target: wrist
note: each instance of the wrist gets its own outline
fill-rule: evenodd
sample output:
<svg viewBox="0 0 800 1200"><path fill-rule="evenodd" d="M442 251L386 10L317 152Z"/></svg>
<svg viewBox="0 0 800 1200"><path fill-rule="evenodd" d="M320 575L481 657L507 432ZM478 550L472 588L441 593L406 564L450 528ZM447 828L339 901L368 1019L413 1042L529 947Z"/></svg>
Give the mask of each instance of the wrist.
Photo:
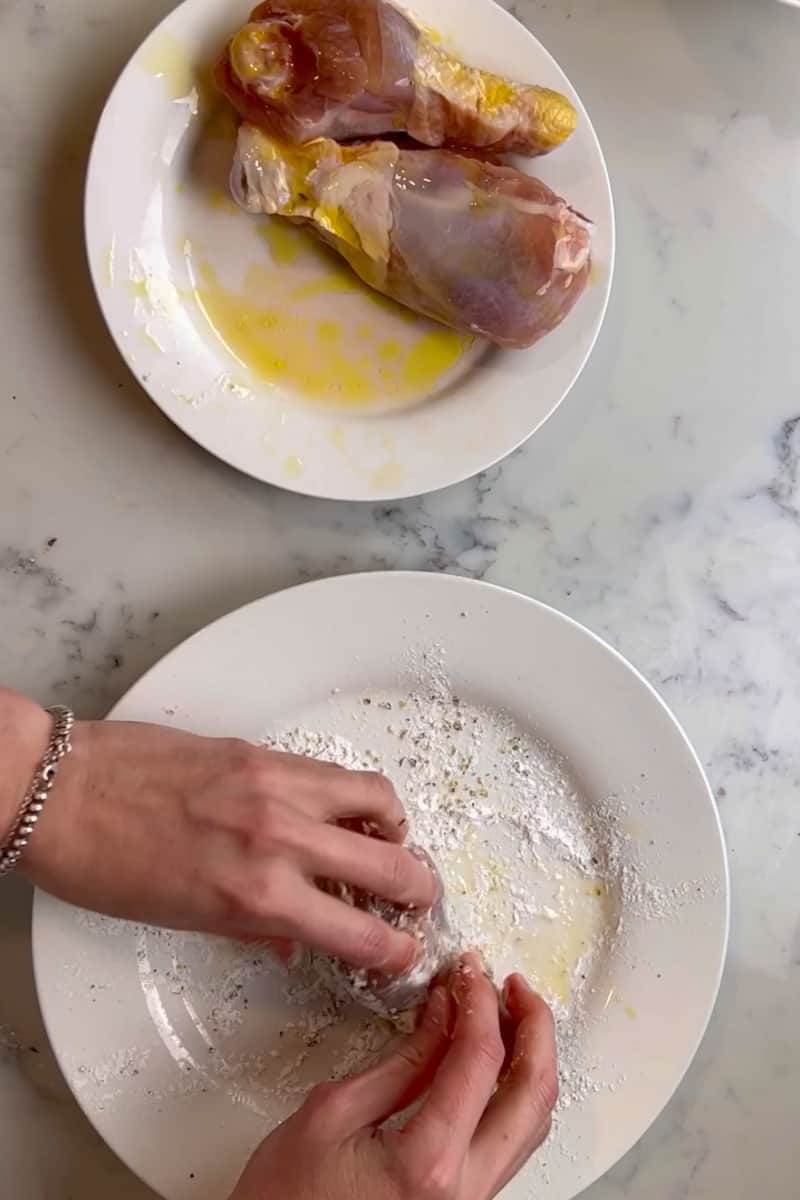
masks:
<svg viewBox="0 0 800 1200"><path fill-rule="evenodd" d="M19 694L0 687L0 819L0 843L6 838L47 747L53 721L43 708Z"/></svg>
<svg viewBox="0 0 800 1200"><path fill-rule="evenodd" d="M87 762L92 725L84 722L75 722L70 739L72 751L61 759L53 783L51 793L45 803L34 832L18 866L18 872L36 886L57 895L61 893L65 881L86 868L87 864L81 862L80 847L86 836L81 837L83 799L86 789Z"/></svg>

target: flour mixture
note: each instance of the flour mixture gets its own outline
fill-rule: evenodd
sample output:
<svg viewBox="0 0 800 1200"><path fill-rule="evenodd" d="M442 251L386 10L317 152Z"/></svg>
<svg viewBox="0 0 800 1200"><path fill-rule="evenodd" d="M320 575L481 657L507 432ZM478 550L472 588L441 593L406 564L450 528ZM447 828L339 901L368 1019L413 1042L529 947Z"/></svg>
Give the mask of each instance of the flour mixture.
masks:
<svg viewBox="0 0 800 1200"><path fill-rule="evenodd" d="M635 878L619 823L620 802L589 801L557 752L510 716L465 700L453 692L433 656L411 688L332 696L304 714L304 725L273 729L263 740L266 746L324 759L352 769L383 770L394 782L409 817L409 840L431 854L442 875L455 949L477 948L500 983L512 970L524 973L555 1009L561 1049L562 1109L614 1082L600 1079L585 1054L583 1033L589 1011L606 1002L608 959L616 948L623 889ZM330 961L311 954L288 975L266 952L216 939L141 928L138 933L138 974L150 1016L181 1073L171 1092L225 1090L235 1103L245 1105L271 1125L288 1116L320 1080L345 1077L369 1065L404 1024L367 1010L331 978ZM122 1064L98 1064L84 1078L106 1103L142 1067L132 1050ZM104 932L113 933L114 923L102 922Z"/></svg>

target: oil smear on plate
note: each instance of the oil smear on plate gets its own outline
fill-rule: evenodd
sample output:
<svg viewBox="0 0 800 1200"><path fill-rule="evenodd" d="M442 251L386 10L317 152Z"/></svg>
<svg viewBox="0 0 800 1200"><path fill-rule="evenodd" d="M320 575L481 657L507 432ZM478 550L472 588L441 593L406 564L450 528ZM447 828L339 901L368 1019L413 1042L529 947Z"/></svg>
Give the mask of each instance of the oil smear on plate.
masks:
<svg viewBox="0 0 800 1200"><path fill-rule="evenodd" d="M189 266L197 309L240 370L307 403L336 409L381 411L420 403L455 382L474 360L475 339L435 325L368 290L332 253L314 242L311 236L276 217L258 220L259 246L251 253L242 278L232 281L230 267L214 249L220 243L190 241L193 253ZM253 221L242 213L236 220Z"/></svg>
<svg viewBox="0 0 800 1200"><path fill-rule="evenodd" d="M227 372L246 390L271 393L306 405L352 413L377 413L414 406L447 390L474 366L487 347L481 339L457 333L414 313L366 287L334 252L316 241L310 233L281 218L255 218L239 210L230 196L228 182L236 134L235 121L227 102L215 92L207 64L193 64L177 38L160 33L142 50L141 63L180 111L180 138L171 134L161 158L169 172L163 188L163 231L174 250L171 273L176 287L202 341L224 356Z"/></svg>
<svg viewBox="0 0 800 1200"><path fill-rule="evenodd" d="M197 82L197 75L188 53L182 42L172 34L166 31L159 31L146 43L141 52L140 59L142 67L160 82L170 100L179 100L189 95Z"/></svg>

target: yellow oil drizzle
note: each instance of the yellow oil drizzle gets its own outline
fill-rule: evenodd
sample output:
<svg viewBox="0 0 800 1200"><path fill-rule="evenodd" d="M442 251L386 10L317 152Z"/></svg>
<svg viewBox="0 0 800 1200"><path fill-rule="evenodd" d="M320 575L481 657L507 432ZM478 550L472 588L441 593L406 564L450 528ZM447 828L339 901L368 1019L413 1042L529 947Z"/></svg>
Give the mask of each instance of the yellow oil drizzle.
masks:
<svg viewBox="0 0 800 1200"><path fill-rule="evenodd" d="M277 266L288 266L293 264L308 252L308 237L299 229L280 217L267 217L263 224L259 226L259 233L267 243L273 260Z"/></svg>
<svg viewBox="0 0 800 1200"><path fill-rule="evenodd" d="M603 1008L603 1012L606 1012L612 1004L621 1005L624 1013L629 1020L636 1020L638 1015L636 1009L629 1004L622 1004L622 999L613 986L608 993Z"/></svg>
<svg viewBox="0 0 800 1200"><path fill-rule="evenodd" d="M387 456L387 461L378 467L366 473L366 479L371 491L378 492L400 486L407 477L407 472L400 463L393 457L396 451L394 439L388 435L380 438L380 447ZM343 455L347 456L348 447L346 429L341 425L332 425L327 432L327 439L332 446Z"/></svg>
<svg viewBox="0 0 800 1200"><path fill-rule="evenodd" d="M444 374L455 366L463 351L465 338L452 331L444 329L430 332L421 337L408 355L403 366L403 376L404 382L409 391L422 392L429 391Z"/></svg>
<svg viewBox="0 0 800 1200"><path fill-rule="evenodd" d="M208 200L212 209L238 215L240 211L239 207L228 193L219 188L214 188L209 193Z"/></svg>
<svg viewBox="0 0 800 1200"><path fill-rule="evenodd" d="M490 113L495 113L512 104L518 96L519 88L508 80L488 73L481 73L481 107Z"/></svg>
<svg viewBox="0 0 800 1200"><path fill-rule="evenodd" d="M440 31L432 27L420 23L419 27L421 32L426 35L431 42L438 45L443 43L444 38Z"/></svg>
<svg viewBox="0 0 800 1200"><path fill-rule="evenodd" d="M457 51L455 40L451 35L446 35L436 28L423 24L419 24L420 30L432 44L443 47L451 53L456 53Z"/></svg>
<svg viewBox="0 0 800 1200"><path fill-rule="evenodd" d="M253 25L248 25L234 36L229 45L230 64L238 78L244 82L252 82L264 71L264 52L269 45L270 35L266 29Z"/></svg>
<svg viewBox="0 0 800 1200"><path fill-rule="evenodd" d="M414 70L416 82L425 87L430 87L456 103L476 105L480 114L491 120L512 105L533 107L537 112L538 140L547 145L557 146L573 132L577 121L577 114L570 101L559 93L545 88L525 87L510 80L466 65L448 51L437 39L423 35L420 41Z"/></svg>
<svg viewBox="0 0 800 1200"><path fill-rule="evenodd" d="M400 324L418 327L424 320L417 314L364 284L346 264L335 257L332 251L319 245L304 232L296 227L288 226L288 230L276 235L282 240L278 253L294 253L294 261L305 254L318 266L319 274L291 288L287 296L294 301L307 301L323 295L356 293L361 295L365 303L389 315ZM362 324L358 331L361 336L370 336L371 331L368 325ZM474 344L474 338L466 336L463 340L465 349ZM267 235L272 250L275 233L271 232Z"/></svg>
<svg viewBox="0 0 800 1200"><path fill-rule="evenodd" d="M317 335L320 343L331 345L341 341L343 333L343 329L340 323L332 319L326 318L320 318L317 322Z"/></svg>
<svg viewBox="0 0 800 1200"><path fill-rule="evenodd" d="M461 99L467 98L478 106L480 112L491 118L518 99L522 91L519 86L504 78L466 65L448 51L440 38L434 39L429 36L421 41L415 70L418 82L433 86L447 97Z"/></svg>
<svg viewBox="0 0 800 1200"><path fill-rule="evenodd" d="M162 80L170 99L178 99L188 95L197 83L196 74L186 49L172 33L162 32L153 37L142 53L141 61L144 68L151 74Z"/></svg>
<svg viewBox="0 0 800 1200"><path fill-rule="evenodd" d="M206 135L213 139L235 140L237 123L234 111L217 89L214 80L212 67L207 63L194 63L186 47L172 33L164 32L154 36L142 53L140 60L142 66L147 72L160 80L169 98L175 100L190 96L194 89L197 96L198 111L202 116Z"/></svg>
<svg viewBox="0 0 800 1200"><path fill-rule="evenodd" d="M108 250L102 261L102 274L103 282L106 287L110 287L114 285L115 279L115 238L113 238Z"/></svg>
<svg viewBox="0 0 800 1200"><path fill-rule="evenodd" d="M281 292L265 280L262 268L250 268L245 286L245 295L238 295L222 286L211 266L203 266L195 293L196 298L210 324L235 358L264 381L288 387L311 399L334 400L355 407L368 403L375 394L369 378L359 371L341 350L339 338L328 333L327 344L319 341L318 321L312 322L283 307L272 307L256 297L272 294L279 300Z"/></svg>
<svg viewBox="0 0 800 1200"><path fill-rule="evenodd" d="M569 1002L575 982L575 973L579 962L589 949L596 926L594 922L581 914L543 926L537 926L535 934L515 938L518 946L517 955L521 970L541 992L565 1004Z"/></svg>
<svg viewBox="0 0 800 1200"><path fill-rule="evenodd" d="M296 479L302 476L303 470L303 466L302 459L298 456L292 455L287 457L284 463L284 469L286 474L290 477Z"/></svg>
<svg viewBox="0 0 800 1200"><path fill-rule="evenodd" d="M149 302L149 296L148 283L146 279L133 279L131 278L125 281L125 287L133 297L144 302Z"/></svg>
<svg viewBox="0 0 800 1200"><path fill-rule="evenodd" d="M142 273L137 277L132 276L124 281L124 287L135 300L138 306L144 307L149 315L174 319L181 306L181 294L168 277L154 272L144 273L143 269L139 268Z"/></svg>
<svg viewBox="0 0 800 1200"><path fill-rule="evenodd" d="M335 316L323 315L302 303L330 291L364 291L363 285L345 268L333 270L286 290L286 272L260 265L248 268L241 292L225 286L209 262L195 264L194 298L205 318L232 356L260 380L282 387L315 404L357 409L378 403L413 401L431 393L474 342L447 329L431 329L428 323L410 313L412 323L421 327L405 344L356 321L355 326ZM277 268L305 251L303 242L267 226L269 242ZM372 484L378 490L390 486L402 469L391 461L378 469ZM138 293L144 285L131 284Z"/></svg>
<svg viewBox="0 0 800 1200"><path fill-rule="evenodd" d="M364 285L360 283L355 275L348 271L343 270L339 272L335 272L307 281L292 288L289 293L289 298L294 301L301 301L332 293L347 293L360 292Z"/></svg>
<svg viewBox="0 0 800 1200"><path fill-rule="evenodd" d="M578 872L564 869L561 900L549 916L532 916L527 927L515 926L508 900L510 879L507 863L488 853L474 843L468 842L446 866L448 877L458 879L461 883L454 888L472 905L479 898L488 940L486 948L491 959L500 956L529 978L534 986L549 999L567 1005L578 982L578 967L607 921L606 890L598 880L588 880Z"/></svg>
<svg viewBox="0 0 800 1200"><path fill-rule="evenodd" d="M590 287L595 286L602 282L605 276L605 269L594 259L591 263L587 282Z"/></svg>
<svg viewBox="0 0 800 1200"><path fill-rule="evenodd" d="M370 473L368 481L371 489L376 492L402 485L407 476L407 472L398 462L389 462L374 470Z"/></svg>

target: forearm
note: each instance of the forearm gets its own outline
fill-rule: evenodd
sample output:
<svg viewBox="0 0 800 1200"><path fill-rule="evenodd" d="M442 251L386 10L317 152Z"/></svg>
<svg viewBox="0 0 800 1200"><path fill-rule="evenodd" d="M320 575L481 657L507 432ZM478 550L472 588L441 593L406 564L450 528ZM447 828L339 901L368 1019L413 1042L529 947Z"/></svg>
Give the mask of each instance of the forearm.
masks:
<svg viewBox="0 0 800 1200"><path fill-rule="evenodd" d="M367 970L402 976L414 962L419 943L410 932L393 927L376 914L347 904L316 886L317 878L333 879L406 908L430 908L439 894L430 868L403 845L406 817L392 784L381 774L347 770L232 739L203 737L153 725L115 722L75 722L70 753L60 761L19 862L18 870L28 881L64 901L116 917L177 928L311 945ZM53 730L53 719L37 705L8 690L0 689L0 840L5 841L46 752ZM337 823L346 819L370 824L384 836L371 838Z"/></svg>
<svg viewBox="0 0 800 1200"><path fill-rule="evenodd" d="M50 733L51 719L41 707L18 693L0 687L0 842L5 838L34 775L38 764L46 750Z"/></svg>

